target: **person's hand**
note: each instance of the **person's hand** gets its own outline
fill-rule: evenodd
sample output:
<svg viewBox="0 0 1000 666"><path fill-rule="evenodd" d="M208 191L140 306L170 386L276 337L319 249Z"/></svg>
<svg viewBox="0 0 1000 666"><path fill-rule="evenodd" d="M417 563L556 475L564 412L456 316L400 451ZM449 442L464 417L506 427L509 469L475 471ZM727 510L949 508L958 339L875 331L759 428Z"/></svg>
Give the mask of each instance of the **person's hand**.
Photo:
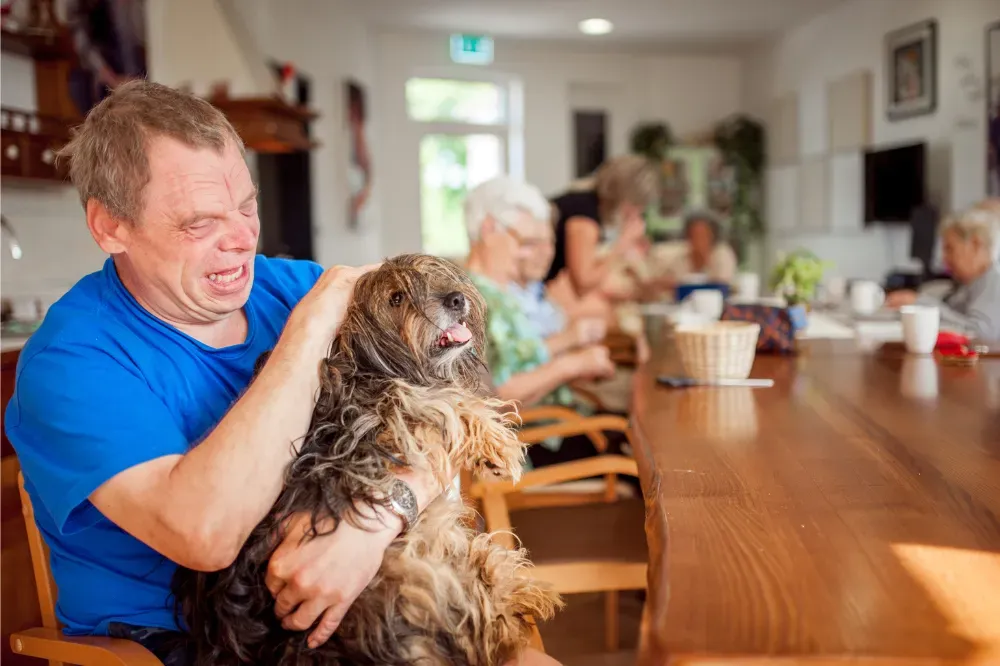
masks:
<svg viewBox="0 0 1000 666"><path fill-rule="evenodd" d="M265 583L275 600L275 612L286 630L305 631L320 619L308 638L309 648L315 648L324 643L332 636L351 604L372 580L381 565L385 550L403 528L398 517L375 531L363 530L342 522L333 533L306 540L302 539L310 525L310 515L300 513L290 521L286 536L270 558Z"/></svg>
<svg viewBox="0 0 1000 666"><path fill-rule="evenodd" d="M886 298L886 306L890 308L897 309L903 306L914 304L917 299L917 293L911 290L898 290L888 294Z"/></svg>
<svg viewBox="0 0 1000 666"><path fill-rule="evenodd" d="M575 346L580 347L588 346L600 342L605 338L607 330L607 322L605 319L596 317L585 317L574 320L571 325L575 340Z"/></svg>
<svg viewBox="0 0 1000 666"><path fill-rule="evenodd" d="M631 258L644 256L645 240L645 221L640 215L626 217L621 223L619 235L612 248L621 256Z"/></svg>
<svg viewBox="0 0 1000 666"><path fill-rule="evenodd" d="M608 348L601 345L593 345L567 355L564 357L572 370L577 379L604 379L612 377L615 372L615 365L611 360Z"/></svg>
<svg viewBox="0 0 1000 666"><path fill-rule="evenodd" d="M289 322L318 326L326 339L332 339L343 320L344 316L352 298L355 284L362 275L378 268L381 264L373 264L360 267L335 266L325 270L313 287L300 301L293 311Z"/></svg>

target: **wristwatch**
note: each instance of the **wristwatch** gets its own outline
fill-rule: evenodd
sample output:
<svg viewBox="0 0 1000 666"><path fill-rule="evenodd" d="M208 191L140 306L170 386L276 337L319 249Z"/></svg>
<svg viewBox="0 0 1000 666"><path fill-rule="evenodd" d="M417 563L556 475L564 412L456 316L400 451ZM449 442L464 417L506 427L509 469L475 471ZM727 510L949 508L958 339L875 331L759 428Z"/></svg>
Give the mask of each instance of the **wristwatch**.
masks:
<svg viewBox="0 0 1000 666"><path fill-rule="evenodd" d="M415 523L419 515L417 499L411 488L404 482L395 478L390 488L388 498L388 506L393 513L400 517L403 523L403 532L408 531Z"/></svg>

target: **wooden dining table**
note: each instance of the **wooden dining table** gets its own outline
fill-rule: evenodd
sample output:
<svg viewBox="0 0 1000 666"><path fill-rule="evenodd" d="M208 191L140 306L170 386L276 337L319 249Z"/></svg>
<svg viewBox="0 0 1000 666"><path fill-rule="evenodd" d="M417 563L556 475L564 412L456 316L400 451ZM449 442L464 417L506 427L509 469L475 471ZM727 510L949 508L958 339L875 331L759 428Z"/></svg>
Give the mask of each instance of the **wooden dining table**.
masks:
<svg viewBox="0 0 1000 666"><path fill-rule="evenodd" d="M664 388L656 377L681 374L679 359L668 339L654 344L652 359L635 373L632 422L646 508L649 585L640 638L640 664L825 663L922 664L941 663L1000 664L1000 359L985 359L973 367L946 366L931 357L908 356L897 349L861 349L856 341L810 340L793 356L757 356L750 376L775 380L773 388Z"/></svg>

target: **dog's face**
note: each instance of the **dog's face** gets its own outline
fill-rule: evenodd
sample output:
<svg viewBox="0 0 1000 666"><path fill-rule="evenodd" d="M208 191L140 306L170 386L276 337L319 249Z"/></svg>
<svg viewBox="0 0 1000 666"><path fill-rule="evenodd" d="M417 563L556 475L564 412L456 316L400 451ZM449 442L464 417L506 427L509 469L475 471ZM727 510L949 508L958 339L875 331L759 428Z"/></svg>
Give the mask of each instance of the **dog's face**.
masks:
<svg viewBox="0 0 1000 666"><path fill-rule="evenodd" d="M463 271L448 261L424 255L402 255L386 261L379 269L363 275L355 285L354 297L334 350L351 355L359 372L372 372L423 384L438 379L465 384L480 374L484 350L485 305L478 291Z"/></svg>

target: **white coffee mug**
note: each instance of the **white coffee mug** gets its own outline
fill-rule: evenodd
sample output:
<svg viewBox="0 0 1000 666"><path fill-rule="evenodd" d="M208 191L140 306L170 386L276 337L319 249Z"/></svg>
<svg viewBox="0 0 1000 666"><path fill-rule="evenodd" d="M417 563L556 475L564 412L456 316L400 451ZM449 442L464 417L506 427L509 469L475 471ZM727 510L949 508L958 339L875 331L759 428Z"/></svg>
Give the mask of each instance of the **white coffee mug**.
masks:
<svg viewBox="0 0 1000 666"><path fill-rule="evenodd" d="M714 321L719 319L722 313L724 305L724 301L722 291L715 289L698 289L690 294L691 303L695 312Z"/></svg>
<svg viewBox="0 0 1000 666"><path fill-rule="evenodd" d="M933 352L938 337L940 322L940 311L936 306L908 305L900 308L905 347L909 353L926 355Z"/></svg>
<svg viewBox="0 0 1000 666"><path fill-rule="evenodd" d="M864 315L873 314L881 308L885 301L885 291L877 283L870 281L858 281L852 284L850 294L851 304L852 308L855 313Z"/></svg>
<svg viewBox="0 0 1000 666"><path fill-rule="evenodd" d="M741 272L736 275L734 285L737 298L742 301L754 301L759 297L760 283L759 275L755 273L745 272Z"/></svg>

